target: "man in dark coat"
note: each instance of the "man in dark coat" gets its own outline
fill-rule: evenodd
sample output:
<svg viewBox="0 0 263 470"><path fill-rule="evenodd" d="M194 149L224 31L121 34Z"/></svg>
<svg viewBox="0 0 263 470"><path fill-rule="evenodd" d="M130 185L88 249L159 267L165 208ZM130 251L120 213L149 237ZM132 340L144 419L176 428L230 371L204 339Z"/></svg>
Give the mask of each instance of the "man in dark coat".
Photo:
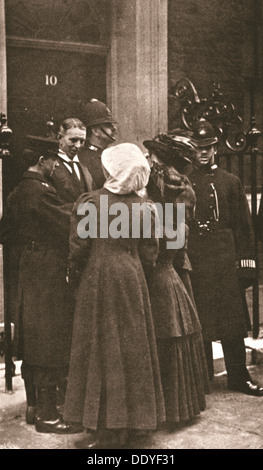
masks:
<svg viewBox="0 0 263 470"><path fill-rule="evenodd" d="M61 123L59 133L59 164L55 169L51 178L52 183L61 199L65 202L75 202L82 193L92 190L92 178L88 169L80 164L78 155L86 140L86 128L82 122L76 118L67 118Z"/></svg>
<svg viewBox="0 0 263 470"><path fill-rule="evenodd" d="M65 204L58 196L50 181L50 177L58 163L58 142L28 135L26 148L23 154L23 159L26 169L19 184L9 196L0 225L0 242L5 245L15 232L19 237L23 248L20 260L18 287L18 309L15 324L15 348L14 355L23 361L21 370L25 385L27 401L26 421L30 424L35 424L36 430L40 432L67 433L80 432L79 428L67 424L61 419L56 406L56 386L67 377L70 352L73 317L73 304L66 281L68 246L69 222L73 203Z"/></svg>
<svg viewBox="0 0 263 470"><path fill-rule="evenodd" d="M93 182L93 188L98 189L102 188L105 181L105 176L102 169L101 160L102 151L115 142L116 130L117 132L116 124L108 107L102 102L96 99L92 99L85 107L85 124L87 128L87 139L84 147L79 154L79 159L82 166L87 168L91 174Z"/></svg>
<svg viewBox="0 0 263 470"><path fill-rule="evenodd" d="M67 118L61 123L59 131L59 141L58 164L51 177L52 184L61 200L66 203L74 203L82 193L90 192L94 187L91 175L87 167L81 164L78 157L80 151L83 147L86 139L86 127L80 119L76 118ZM61 409L64 404L67 381L62 381L58 387L58 402ZM71 291L73 296L74 292L72 287Z"/></svg>
<svg viewBox="0 0 263 470"><path fill-rule="evenodd" d="M244 340L250 327L248 311L245 296L245 289L251 284L255 272L254 241L251 219L245 193L238 177L217 167L215 160L217 138L211 125L205 119L200 119L194 128L192 141L197 148L197 167L189 176L196 194L197 202L194 222L190 228L188 251L193 270L192 275L192 285L203 332L207 358L211 379L213 375L212 341L221 340L227 373L228 388L256 396L263 396L263 388L253 382L246 367L246 356Z"/></svg>

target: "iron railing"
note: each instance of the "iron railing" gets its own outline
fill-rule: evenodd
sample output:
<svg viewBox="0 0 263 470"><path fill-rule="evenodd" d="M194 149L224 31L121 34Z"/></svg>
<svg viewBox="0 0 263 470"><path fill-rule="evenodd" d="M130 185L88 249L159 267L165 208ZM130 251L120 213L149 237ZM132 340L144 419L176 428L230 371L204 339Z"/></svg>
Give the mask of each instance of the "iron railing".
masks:
<svg viewBox="0 0 263 470"><path fill-rule="evenodd" d="M4 322L3 345L3 350L5 358L5 373L6 387L7 391L12 391L12 377L14 369L14 365L12 359L12 339L11 324L11 320L5 299L5 297L3 302L4 306ZM0 177L2 177L2 160L10 156L10 152L9 147L12 136L12 130L8 127L6 115L0 112L0 150L1 168ZM7 281L6 277L5 262L5 248L3 251L3 273L1 273L3 280L4 286L6 285ZM4 296L4 287L3 292L1 292ZM0 185L2 188L2 180ZM1 203L2 201L2 193L1 195Z"/></svg>

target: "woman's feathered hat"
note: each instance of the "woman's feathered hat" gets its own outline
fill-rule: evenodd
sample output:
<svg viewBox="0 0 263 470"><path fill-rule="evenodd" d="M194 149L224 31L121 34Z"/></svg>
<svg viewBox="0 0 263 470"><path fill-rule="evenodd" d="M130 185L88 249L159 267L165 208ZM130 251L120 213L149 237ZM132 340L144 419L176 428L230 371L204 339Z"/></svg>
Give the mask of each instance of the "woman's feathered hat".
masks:
<svg viewBox="0 0 263 470"><path fill-rule="evenodd" d="M176 164L185 165L191 164L192 160L191 155L195 152L195 148L191 141L190 132L188 136L187 131L181 130L176 130L172 132L165 134L159 134L151 140L146 140L142 143L149 151L153 153L164 163L176 167Z"/></svg>

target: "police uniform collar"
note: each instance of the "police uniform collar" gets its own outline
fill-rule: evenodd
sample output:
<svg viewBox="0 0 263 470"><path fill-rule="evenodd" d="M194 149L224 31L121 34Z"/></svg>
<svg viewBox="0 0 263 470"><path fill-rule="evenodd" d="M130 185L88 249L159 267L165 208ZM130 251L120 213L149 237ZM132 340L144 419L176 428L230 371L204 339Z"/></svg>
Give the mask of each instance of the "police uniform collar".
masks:
<svg viewBox="0 0 263 470"><path fill-rule="evenodd" d="M49 186L50 185L50 181L45 177L43 176L39 173L35 171L27 170L23 173L22 178L23 179L33 179L38 180L47 184L47 182Z"/></svg>
<svg viewBox="0 0 263 470"><path fill-rule="evenodd" d="M88 149L95 151L98 151L99 149L100 148L92 144L88 143Z"/></svg>
<svg viewBox="0 0 263 470"><path fill-rule="evenodd" d="M208 165L210 164L206 165L204 165L200 167L199 166L199 171L200 171L204 174L208 174L213 173L214 170L218 168L217 164Z"/></svg>

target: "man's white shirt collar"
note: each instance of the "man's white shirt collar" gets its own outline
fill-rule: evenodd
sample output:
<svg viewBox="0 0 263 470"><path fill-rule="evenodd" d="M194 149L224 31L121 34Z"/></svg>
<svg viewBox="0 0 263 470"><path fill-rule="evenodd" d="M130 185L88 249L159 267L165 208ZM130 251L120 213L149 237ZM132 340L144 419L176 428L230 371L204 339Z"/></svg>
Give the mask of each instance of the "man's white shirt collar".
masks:
<svg viewBox="0 0 263 470"><path fill-rule="evenodd" d="M73 173L73 170L71 166L66 163L72 161L75 163L79 163L79 159L77 155L76 154L72 160L68 157L66 153L59 149L58 155L63 161L63 163L70 172ZM74 165L74 168L78 178L80 181L80 174L79 169L77 165Z"/></svg>
<svg viewBox="0 0 263 470"><path fill-rule="evenodd" d="M60 158L62 158L65 162L69 162L71 161L79 163L79 159L77 155L74 156L73 160L72 160L68 157L66 153L59 149L59 150L58 154Z"/></svg>
<svg viewBox="0 0 263 470"><path fill-rule="evenodd" d="M97 151L99 150L99 147L95 146L91 144L89 144L88 147L90 150Z"/></svg>

